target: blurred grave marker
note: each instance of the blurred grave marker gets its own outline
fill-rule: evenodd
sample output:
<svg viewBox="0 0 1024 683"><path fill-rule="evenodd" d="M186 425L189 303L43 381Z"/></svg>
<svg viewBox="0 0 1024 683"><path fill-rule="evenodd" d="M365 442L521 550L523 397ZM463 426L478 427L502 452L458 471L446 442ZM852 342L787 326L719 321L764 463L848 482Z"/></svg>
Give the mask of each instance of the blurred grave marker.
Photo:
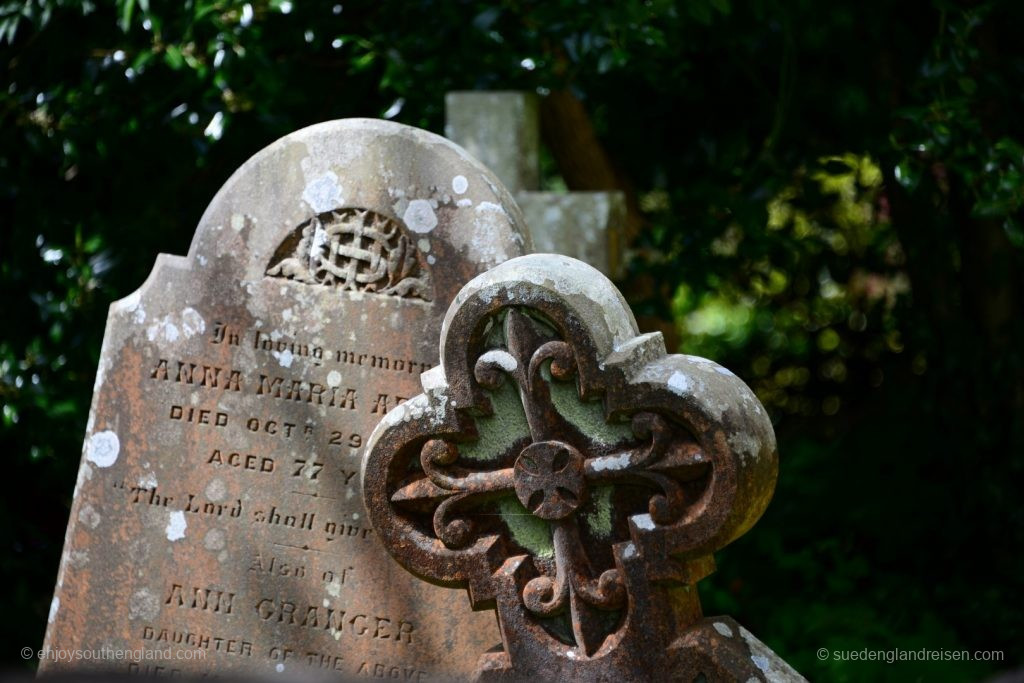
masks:
<svg viewBox="0 0 1024 683"><path fill-rule="evenodd" d="M445 135L468 151L496 174L513 194L522 209L533 238L535 250L540 253L555 253L568 255L586 262L613 279L620 276L626 212L625 198L621 192L577 192L561 193L540 191L540 144L538 98L534 93L514 91L497 92L477 91L447 93Z"/></svg>

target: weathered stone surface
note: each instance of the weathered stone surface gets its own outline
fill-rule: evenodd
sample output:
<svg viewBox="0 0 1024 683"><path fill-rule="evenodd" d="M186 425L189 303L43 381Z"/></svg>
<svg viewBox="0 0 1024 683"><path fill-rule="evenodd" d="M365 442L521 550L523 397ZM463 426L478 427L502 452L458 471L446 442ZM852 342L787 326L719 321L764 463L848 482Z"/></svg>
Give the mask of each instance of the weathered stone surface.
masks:
<svg viewBox="0 0 1024 683"><path fill-rule="evenodd" d="M573 192L565 194L550 192L522 192L515 197L531 230L535 252L569 255L593 266L608 276L618 276L624 239L622 230L625 225L626 211L624 196L618 192Z"/></svg>
<svg viewBox="0 0 1024 683"><path fill-rule="evenodd" d="M462 146L496 175L514 195L526 190L535 190L539 187L540 175L538 159L540 139L537 96L531 93L515 91L461 91L447 93L445 136Z"/></svg>
<svg viewBox="0 0 1024 683"><path fill-rule="evenodd" d="M473 279L460 291L446 316L441 336L441 365L422 375L423 393L389 412L370 437L362 470L363 492L371 523L397 561L427 579L466 587L475 608L496 607L504 651L480 653L479 680L796 681L801 677L730 618L703 618L695 584L713 570L713 553L746 532L762 514L774 491L778 458L773 430L766 412L749 388L731 372L706 358L667 354L660 333L640 335L628 306L610 281L585 263L562 256L539 254L515 258Z"/></svg>
<svg viewBox="0 0 1024 683"><path fill-rule="evenodd" d="M206 659L117 666L144 672L285 672L336 671L344 675L424 680L464 677L473 669L478 652L500 641L492 615L472 612L459 595L417 580L389 560L364 514L357 475L366 437L386 411L417 392L420 373L439 362L436 341L448 303L468 278L528 249L520 212L495 177L446 139L390 122L351 120L321 124L289 135L254 156L227 182L201 219L187 258L160 255L149 279L137 292L111 306L45 646L52 648L202 649ZM43 671L89 665L43 662Z"/></svg>
<svg viewBox="0 0 1024 683"><path fill-rule="evenodd" d="M626 211L625 198L622 192L539 192L540 182L538 97L533 93L518 91L469 91L448 93L446 97L446 120L445 135L474 154L502 179L522 209L538 252L568 255L587 263L613 278L621 275L625 237Z"/></svg>

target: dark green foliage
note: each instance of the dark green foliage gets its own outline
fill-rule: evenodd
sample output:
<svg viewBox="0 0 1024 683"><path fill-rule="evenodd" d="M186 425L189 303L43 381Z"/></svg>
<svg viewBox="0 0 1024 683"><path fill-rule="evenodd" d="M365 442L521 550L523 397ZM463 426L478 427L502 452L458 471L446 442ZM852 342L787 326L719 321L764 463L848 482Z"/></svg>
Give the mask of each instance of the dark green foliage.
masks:
<svg viewBox="0 0 1024 683"><path fill-rule="evenodd" d="M108 304L142 284L158 251L184 254L201 211L233 170L258 149L296 128L335 117L383 116L441 131L444 92L456 89L570 89L583 100L611 157L636 188L646 218L623 284L638 313L675 321L682 351L709 355L738 371L770 408L779 434L782 463L777 496L756 530L719 556L720 570L702 585L707 613L730 612L814 680L969 680L1021 665L1024 511L1018 494L1024 481L1024 215L1024 49L1020 48L1024 6L1016 2L785 2L762 0L479 2L250 2L193 0L177 3L0 1L0 247L5 329L0 341L0 433L8 466L0 537L7 601L2 637L13 649L41 644ZM897 664L818 661L819 649L1001 649L1006 661Z"/></svg>

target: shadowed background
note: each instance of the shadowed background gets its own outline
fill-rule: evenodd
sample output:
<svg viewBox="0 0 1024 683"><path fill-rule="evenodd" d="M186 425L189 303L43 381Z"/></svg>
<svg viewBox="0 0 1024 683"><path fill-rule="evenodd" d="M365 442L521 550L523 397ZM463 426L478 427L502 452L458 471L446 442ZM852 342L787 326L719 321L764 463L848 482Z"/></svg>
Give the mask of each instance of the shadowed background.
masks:
<svg viewBox="0 0 1024 683"><path fill-rule="evenodd" d="M1021 666L1024 559L1024 322L1024 117L1023 5L1015 2L824 2L770 0L471 2L334 2L191 0L179 3L0 1L0 280L5 324L0 339L0 443L7 459L0 529L0 570L4 582L3 665L27 668L17 650L42 644L108 304L142 284L158 252L185 254L202 210L238 164L278 137L316 121L354 116L381 117L442 132L446 91L516 89L541 95L542 183L545 190L623 190L627 195L629 243L621 285L645 330L662 329L671 350L710 356L745 378L771 412L780 441L781 469L775 500L754 530L717 556L720 569L701 585L706 614L730 613L812 680L976 680ZM818 650L1004 650L1004 662L906 663L818 661Z"/></svg>

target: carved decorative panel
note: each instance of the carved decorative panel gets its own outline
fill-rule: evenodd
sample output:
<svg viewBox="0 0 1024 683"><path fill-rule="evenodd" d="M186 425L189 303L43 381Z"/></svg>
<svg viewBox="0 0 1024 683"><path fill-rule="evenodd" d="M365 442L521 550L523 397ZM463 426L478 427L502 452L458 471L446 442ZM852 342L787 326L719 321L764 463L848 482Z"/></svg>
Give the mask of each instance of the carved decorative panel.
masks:
<svg viewBox="0 0 1024 683"><path fill-rule="evenodd" d="M266 273L269 277L279 277L309 284L346 290L425 300L431 300L430 275L416 246L404 232L398 221L370 210L357 208L339 208L316 216L298 226L279 246Z"/></svg>

